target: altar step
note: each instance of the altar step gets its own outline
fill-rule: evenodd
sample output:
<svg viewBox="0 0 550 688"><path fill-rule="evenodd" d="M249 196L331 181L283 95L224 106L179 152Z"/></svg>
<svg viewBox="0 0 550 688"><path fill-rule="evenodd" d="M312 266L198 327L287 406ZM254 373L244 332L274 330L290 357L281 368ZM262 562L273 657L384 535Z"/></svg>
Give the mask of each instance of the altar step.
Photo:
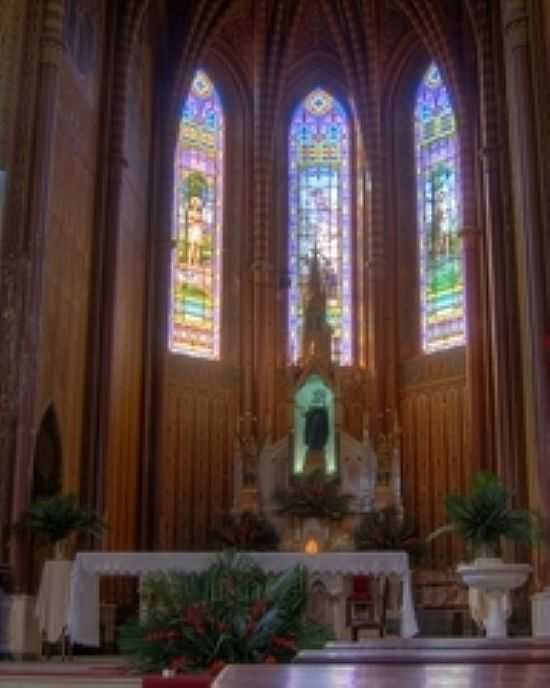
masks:
<svg viewBox="0 0 550 688"><path fill-rule="evenodd" d="M476 637L417 637L405 639L397 637L373 638L362 639L357 642L347 641L337 641L327 642L323 649L333 649L337 650L348 649L369 649L373 648L386 649L400 648L419 649L469 649L473 648L496 649L522 648L550 650L550 637L536 637L528 636L497 638L489 638L482 636Z"/></svg>
<svg viewBox="0 0 550 688"><path fill-rule="evenodd" d="M518 638L489 639L483 638L453 638L377 639L367 640L356 643L346 642L330 643L322 650L301 651L293 662L300 664L550 664L550 638Z"/></svg>

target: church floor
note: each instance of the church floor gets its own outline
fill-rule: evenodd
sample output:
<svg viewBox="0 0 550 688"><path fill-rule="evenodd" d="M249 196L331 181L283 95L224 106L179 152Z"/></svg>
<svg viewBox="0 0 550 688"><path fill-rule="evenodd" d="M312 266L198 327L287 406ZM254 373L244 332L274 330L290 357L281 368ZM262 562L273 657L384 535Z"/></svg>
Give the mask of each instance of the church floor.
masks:
<svg viewBox="0 0 550 688"><path fill-rule="evenodd" d="M418 661L413 662L402 655L393 663L352 664L343 662L339 664L301 664L273 666L229 666L218 677L212 688L426 688L550 688L550 657L546 656L546 663L534 660L522 663L494 661L490 663L472 662L422 663L421 657L426 648L418 647ZM82 688L142 688L142 677L132 675L120 657L99 658L77 657L64 663L57 658L43 662L0 661L0 688L36 688L42 687ZM360 652L368 651L369 643L364 643ZM533 657L543 650L540 646L534 653ZM171 682L166 680L167 688Z"/></svg>

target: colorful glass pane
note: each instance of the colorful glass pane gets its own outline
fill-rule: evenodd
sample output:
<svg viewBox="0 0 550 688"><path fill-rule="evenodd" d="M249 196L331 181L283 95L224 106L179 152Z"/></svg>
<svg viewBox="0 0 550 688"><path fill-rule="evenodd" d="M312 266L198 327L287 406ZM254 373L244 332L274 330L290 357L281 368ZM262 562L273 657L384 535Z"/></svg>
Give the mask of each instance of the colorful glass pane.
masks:
<svg viewBox="0 0 550 688"><path fill-rule="evenodd" d="M296 363L301 355L303 316L303 299L313 253L317 251L324 274L327 291L327 319L333 330L332 347L332 359L341 365L352 364L352 318L350 132L348 117L341 104L325 90L316 87L298 106L292 118L289 134L289 224L288 265L291 281L288 303L288 348L290 361Z"/></svg>
<svg viewBox="0 0 550 688"><path fill-rule="evenodd" d="M222 244L224 125L223 109L214 85L204 71L200 70L195 74L181 117L175 161L175 182L170 316L169 321L169 347L171 351L216 360L220 354L220 311L222 272Z"/></svg>
<svg viewBox="0 0 550 688"><path fill-rule="evenodd" d="M423 351L431 352L465 344L464 282L463 255L459 231L460 219L460 185L458 139L455 115L439 69L432 64L424 76L417 95L415 114L416 166L417 174L417 204L419 235L421 311Z"/></svg>

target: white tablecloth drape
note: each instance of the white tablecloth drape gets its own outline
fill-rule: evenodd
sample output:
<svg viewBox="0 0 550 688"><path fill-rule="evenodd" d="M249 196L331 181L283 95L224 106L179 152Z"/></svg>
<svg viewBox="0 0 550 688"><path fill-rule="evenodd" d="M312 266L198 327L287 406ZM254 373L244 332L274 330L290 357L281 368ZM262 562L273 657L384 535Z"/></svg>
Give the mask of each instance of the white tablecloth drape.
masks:
<svg viewBox="0 0 550 688"><path fill-rule="evenodd" d="M215 562L219 554L211 552L146 552L130 553L108 552L78 553L72 571L71 586L71 598L69 614L69 633L73 642L91 646L99 646L99 579L100 575L117 576L142 576L155 572L201 572ZM312 574L325 577L361 575L398 575L403 583L401 618L401 637L413 637L418 631L412 595L411 577L407 553L403 552L328 552L311 555L291 552L247 553L265 572L279 573L301 564Z"/></svg>
<svg viewBox="0 0 550 688"><path fill-rule="evenodd" d="M35 607L35 614L38 619L40 631L45 633L45 639L52 644L58 641L63 631L67 625L70 607L70 592L72 561L64 560L51 560L45 562Z"/></svg>

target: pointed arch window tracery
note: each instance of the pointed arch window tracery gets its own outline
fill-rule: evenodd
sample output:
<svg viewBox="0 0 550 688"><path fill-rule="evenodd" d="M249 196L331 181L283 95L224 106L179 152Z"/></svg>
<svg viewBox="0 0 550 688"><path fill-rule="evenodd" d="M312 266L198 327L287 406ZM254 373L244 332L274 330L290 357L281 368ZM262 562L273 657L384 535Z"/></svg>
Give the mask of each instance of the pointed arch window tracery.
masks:
<svg viewBox="0 0 550 688"><path fill-rule="evenodd" d="M332 360L341 365L350 365L352 361L353 324L352 319L352 272L351 263L352 241L351 202L351 136L349 116L340 102L324 88L314 88L297 106L291 120L288 137L289 165L289 186L288 269L290 277L288 300L288 356L291 363L297 363L302 354L301 347L304 310L304 296L311 258L317 252L323 273L327 296L327 319L332 329Z"/></svg>
<svg viewBox="0 0 550 688"><path fill-rule="evenodd" d="M418 231L420 274L421 331L423 352L429 353L465 344L466 339L464 293L463 249L460 234L461 196L458 135L455 115L440 70L432 63L424 75L417 92L414 117L416 161Z"/></svg>
<svg viewBox="0 0 550 688"><path fill-rule="evenodd" d="M195 73L181 116L175 158L174 205L173 209L171 273L171 296L169 309L169 348L171 352L214 360L220 358L222 275L224 169L224 116L222 104L216 88L206 72L200 69Z"/></svg>

